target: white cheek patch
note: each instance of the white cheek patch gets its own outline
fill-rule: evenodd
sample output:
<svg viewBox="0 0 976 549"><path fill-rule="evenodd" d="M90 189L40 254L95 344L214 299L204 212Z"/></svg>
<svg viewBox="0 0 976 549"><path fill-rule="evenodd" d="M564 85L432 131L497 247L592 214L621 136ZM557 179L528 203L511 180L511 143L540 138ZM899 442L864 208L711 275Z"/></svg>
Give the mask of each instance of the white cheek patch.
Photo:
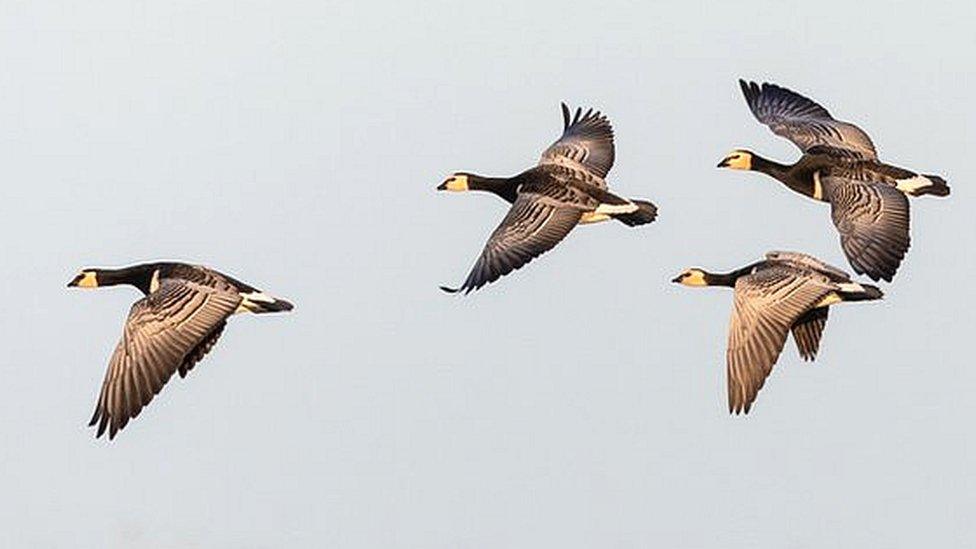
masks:
<svg viewBox="0 0 976 549"><path fill-rule="evenodd" d="M150 283L150 287L149 289L150 293L154 293L159 289L160 283L159 277L160 273L160 269L156 269L153 273Z"/></svg>

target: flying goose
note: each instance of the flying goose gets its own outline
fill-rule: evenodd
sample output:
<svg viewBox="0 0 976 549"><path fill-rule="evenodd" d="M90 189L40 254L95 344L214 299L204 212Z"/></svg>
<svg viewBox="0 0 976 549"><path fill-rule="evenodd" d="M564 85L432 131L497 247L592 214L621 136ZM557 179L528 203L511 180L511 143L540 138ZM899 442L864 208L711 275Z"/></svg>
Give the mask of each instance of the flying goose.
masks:
<svg viewBox="0 0 976 549"><path fill-rule="evenodd" d="M832 220L839 233L842 248L854 270L875 280L892 280L909 247L909 203L907 198L925 195L947 196L950 190L945 180L938 175L920 175L912 171L880 162L872 141L864 131L853 124L836 120L819 104L788 89L769 83L760 84L739 80L746 101L755 117L777 135L787 138L801 149L803 156L793 165L780 164L743 149L734 149L719 163L718 167L762 172L780 181L793 190L816 200L830 203Z"/></svg>
<svg viewBox="0 0 976 549"><path fill-rule="evenodd" d="M202 266L164 262L136 265L119 269L86 268L69 283L69 287L91 288L127 284L137 287L145 296L133 305L125 325L123 335L111 358L89 427L98 425L96 439L108 429L110 440L151 401L176 371L183 378L214 346L224 329L227 319L236 313L248 312L255 313L290 311L293 307L291 303L271 296L231 277Z"/></svg>
<svg viewBox="0 0 976 549"><path fill-rule="evenodd" d="M562 103L564 130L562 136L545 151L537 165L513 177L503 178L486 177L464 172L454 173L436 189L459 192L478 190L490 192L512 204L509 212L492 234L468 277L459 288L440 287L443 291L469 293L519 268L555 246L578 224L594 223L615 219L629 226L637 226L655 221L657 206L647 201L626 199L609 192L605 179L614 162L613 130L607 118L599 112L576 110L572 117L568 107Z"/></svg>
<svg viewBox="0 0 976 549"><path fill-rule="evenodd" d="M729 411L736 414L748 412L782 350L789 332L793 334L800 356L805 360L814 360L819 349L821 336L826 324L829 306L842 302L878 300L884 295L876 286L854 282L846 272L805 254L794 252L768 252L766 259L725 274L710 273L699 268L688 269L671 281L688 286L725 286L734 288L734 307L729 327L726 357Z"/></svg>

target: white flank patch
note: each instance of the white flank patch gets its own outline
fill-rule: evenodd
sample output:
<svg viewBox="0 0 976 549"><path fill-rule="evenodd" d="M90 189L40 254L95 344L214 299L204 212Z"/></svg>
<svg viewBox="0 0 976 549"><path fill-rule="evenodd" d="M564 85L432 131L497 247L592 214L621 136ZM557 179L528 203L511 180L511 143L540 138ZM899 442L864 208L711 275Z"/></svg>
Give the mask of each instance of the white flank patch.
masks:
<svg viewBox="0 0 976 549"><path fill-rule="evenodd" d="M842 292L849 293L858 293L866 291L863 286L857 283L840 283L840 288Z"/></svg>
<svg viewBox="0 0 976 549"><path fill-rule="evenodd" d="M243 300L235 311L235 314L258 311L264 309L257 303L273 303L277 300L273 297L261 292L251 292L249 293L242 293L240 294Z"/></svg>
<svg viewBox="0 0 976 549"><path fill-rule="evenodd" d="M817 200L823 200L823 186L821 180L819 171L815 171L813 175L814 185L813 194L813 198Z"/></svg>
<svg viewBox="0 0 976 549"><path fill-rule="evenodd" d="M620 205L602 204L598 206L594 213L599 215L600 214L612 215L615 214L625 214L632 213L639 210L639 206L632 203Z"/></svg>
<svg viewBox="0 0 976 549"><path fill-rule="evenodd" d="M896 189L905 193L911 194L920 189L931 186L934 184L929 178L919 175L913 177L908 179L897 180Z"/></svg>
<svg viewBox="0 0 976 549"><path fill-rule="evenodd" d="M157 291L160 285L159 274L160 276L160 269L156 269L153 274L150 283L150 288L149 290L151 294Z"/></svg>
<svg viewBox="0 0 976 549"><path fill-rule="evenodd" d="M841 302L843 301L841 297L834 291L826 296L818 303L813 307L816 308L827 307Z"/></svg>
<svg viewBox="0 0 976 549"><path fill-rule="evenodd" d="M240 294L245 301L256 303L264 302L262 303L273 303L277 300L273 297L267 294L260 292L251 292L249 293L242 293Z"/></svg>
<svg viewBox="0 0 976 549"><path fill-rule="evenodd" d="M602 222L611 219L611 217L607 215L603 214L599 214L599 215L594 212L584 212L584 213L580 221L581 224L589 224Z"/></svg>

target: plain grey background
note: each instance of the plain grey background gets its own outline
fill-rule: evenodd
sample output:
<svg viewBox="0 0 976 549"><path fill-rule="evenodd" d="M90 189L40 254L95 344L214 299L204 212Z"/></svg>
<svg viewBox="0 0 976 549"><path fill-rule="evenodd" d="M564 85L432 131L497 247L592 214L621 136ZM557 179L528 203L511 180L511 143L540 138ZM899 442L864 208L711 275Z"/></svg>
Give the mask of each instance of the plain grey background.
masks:
<svg viewBox="0 0 976 549"><path fill-rule="evenodd" d="M5 358L0 403L0 545L7 547L723 547L973 547L975 370L972 365L974 214L972 201L974 13L973 3L777 2L698 3L428 2L9 2L0 3L0 160ZM913 200L913 246L884 302L835 308L817 364L802 364L791 341L747 418L726 413L724 344L732 293L719 289L692 290L667 283L686 266L733 269L774 248L804 250L847 269L826 206L801 198L767 177L713 168L729 149L742 145L782 162L795 160L798 151L753 120L736 85L737 77L774 81L807 94L872 134L884 160L948 178L953 196ZM297 303L293 315L235 317L217 348L184 380L175 379L112 444L86 428L104 370L136 291L125 287L83 293L63 287L78 269L168 258L207 264ZM493 195L439 195L433 188L455 169L507 176L530 166L560 131L559 101L606 111L616 130L618 151L610 188L660 205L659 221L636 230L614 223L578 228L558 249L467 299L443 295L436 286L460 282L506 207Z"/></svg>

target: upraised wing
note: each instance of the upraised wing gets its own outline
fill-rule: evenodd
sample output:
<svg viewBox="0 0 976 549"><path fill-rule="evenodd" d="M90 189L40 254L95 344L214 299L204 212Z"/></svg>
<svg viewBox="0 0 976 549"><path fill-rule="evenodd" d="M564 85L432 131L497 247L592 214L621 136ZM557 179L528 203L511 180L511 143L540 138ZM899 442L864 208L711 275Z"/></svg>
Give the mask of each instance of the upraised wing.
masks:
<svg viewBox="0 0 976 549"><path fill-rule="evenodd" d="M571 117L569 108L564 102L561 106L564 123L564 131L560 138L542 153L540 164L558 164L581 168L602 179L606 177L613 165L615 156L613 129L608 119L602 114L589 109L584 113L579 107Z"/></svg>
<svg viewBox="0 0 976 549"><path fill-rule="evenodd" d="M770 128L775 134L788 139L805 152L819 152L856 159L877 159L877 154L874 146L868 134L854 124L834 119L827 110L815 102L797 93L774 84L765 83L761 85L740 80L740 87L752 112L759 121Z"/></svg>

